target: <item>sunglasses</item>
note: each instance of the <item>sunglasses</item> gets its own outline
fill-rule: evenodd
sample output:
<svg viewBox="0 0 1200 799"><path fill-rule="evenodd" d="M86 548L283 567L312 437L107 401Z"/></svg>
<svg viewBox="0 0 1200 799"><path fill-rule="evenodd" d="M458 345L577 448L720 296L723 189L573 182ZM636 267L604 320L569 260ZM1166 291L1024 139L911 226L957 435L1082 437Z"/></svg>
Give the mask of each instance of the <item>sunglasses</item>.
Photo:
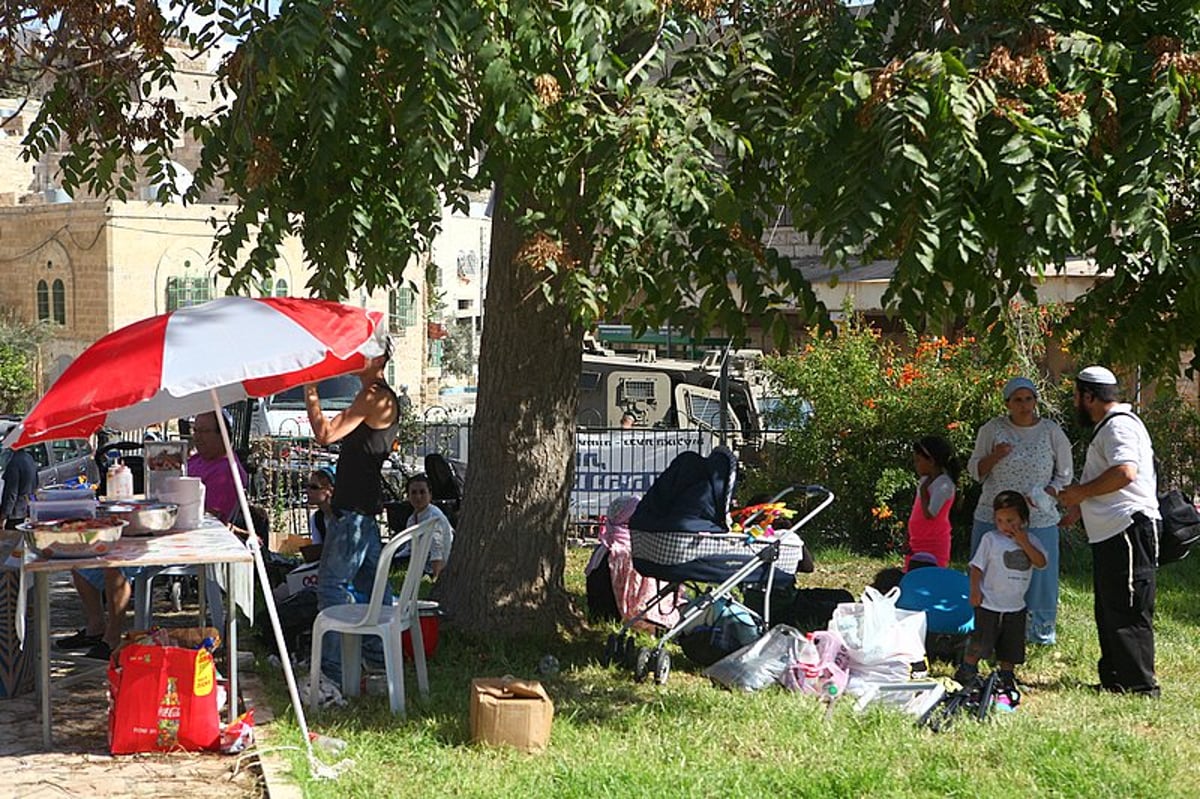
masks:
<svg viewBox="0 0 1200 799"><path fill-rule="evenodd" d="M323 490L328 487L317 483L308 483L306 487L309 490Z"/></svg>

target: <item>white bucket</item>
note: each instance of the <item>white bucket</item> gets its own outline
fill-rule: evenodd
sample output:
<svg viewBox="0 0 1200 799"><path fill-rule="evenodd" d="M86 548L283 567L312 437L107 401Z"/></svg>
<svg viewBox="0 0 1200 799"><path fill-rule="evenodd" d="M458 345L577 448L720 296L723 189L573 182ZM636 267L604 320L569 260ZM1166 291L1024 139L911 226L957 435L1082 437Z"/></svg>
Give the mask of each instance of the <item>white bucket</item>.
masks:
<svg viewBox="0 0 1200 799"><path fill-rule="evenodd" d="M168 491L160 491L159 500L179 505L175 525L175 529L186 530L195 529L201 526L203 519L205 496L205 487L200 479L195 477L174 477L166 479L164 487L172 489Z"/></svg>

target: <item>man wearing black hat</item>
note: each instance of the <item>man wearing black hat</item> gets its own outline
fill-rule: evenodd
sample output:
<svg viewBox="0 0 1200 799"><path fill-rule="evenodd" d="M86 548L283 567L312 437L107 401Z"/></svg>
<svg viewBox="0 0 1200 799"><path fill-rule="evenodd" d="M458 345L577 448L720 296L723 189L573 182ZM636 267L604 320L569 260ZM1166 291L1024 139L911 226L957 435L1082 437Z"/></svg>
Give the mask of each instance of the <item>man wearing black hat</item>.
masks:
<svg viewBox="0 0 1200 799"><path fill-rule="evenodd" d="M1098 665L1101 690L1157 697L1160 689L1156 680L1153 617L1156 593L1159 517L1152 443L1144 425L1127 404L1117 402L1117 379L1109 369L1090 365L1076 376L1074 399L1080 422L1095 428L1079 484L1069 486L1058 495L1063 505L1079 507L1093 555L1094 610L1101 652Z"/></svg>

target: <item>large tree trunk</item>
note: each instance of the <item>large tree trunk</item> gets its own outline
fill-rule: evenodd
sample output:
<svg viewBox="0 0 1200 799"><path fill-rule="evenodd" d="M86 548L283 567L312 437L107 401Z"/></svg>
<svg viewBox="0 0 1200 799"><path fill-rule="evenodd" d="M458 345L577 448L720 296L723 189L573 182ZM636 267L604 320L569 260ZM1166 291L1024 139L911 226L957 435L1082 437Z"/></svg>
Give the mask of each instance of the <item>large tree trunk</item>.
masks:
<svg viewBox="0 0 1200 799"><path fill-rule="evenodd" d="M514 259L521 245L518 232L498 200L494 217L484 325L479 363L479 388L463 507L451 557L436 590L454 626L465 631L504 636L552 634L558 624L575 620L563 586L570 491L574 480L575 422L582 338L564 308L548 305L538 287L548 274Z"/></svg>

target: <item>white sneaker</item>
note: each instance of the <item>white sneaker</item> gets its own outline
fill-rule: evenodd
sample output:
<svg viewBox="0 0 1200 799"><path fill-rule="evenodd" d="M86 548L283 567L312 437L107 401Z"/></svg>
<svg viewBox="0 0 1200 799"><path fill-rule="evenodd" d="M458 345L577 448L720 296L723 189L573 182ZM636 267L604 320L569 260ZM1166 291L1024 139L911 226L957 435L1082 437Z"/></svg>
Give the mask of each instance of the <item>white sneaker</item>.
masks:
<svg viewBox="0 0 1200 799"><path fill-rule="evenodd" d="M322 674L319 681L316 708L321 709L346 706L347 702L343 696L338 685ZM305 690L303 698L306 703L311 705L310 693Z"/></svg>

